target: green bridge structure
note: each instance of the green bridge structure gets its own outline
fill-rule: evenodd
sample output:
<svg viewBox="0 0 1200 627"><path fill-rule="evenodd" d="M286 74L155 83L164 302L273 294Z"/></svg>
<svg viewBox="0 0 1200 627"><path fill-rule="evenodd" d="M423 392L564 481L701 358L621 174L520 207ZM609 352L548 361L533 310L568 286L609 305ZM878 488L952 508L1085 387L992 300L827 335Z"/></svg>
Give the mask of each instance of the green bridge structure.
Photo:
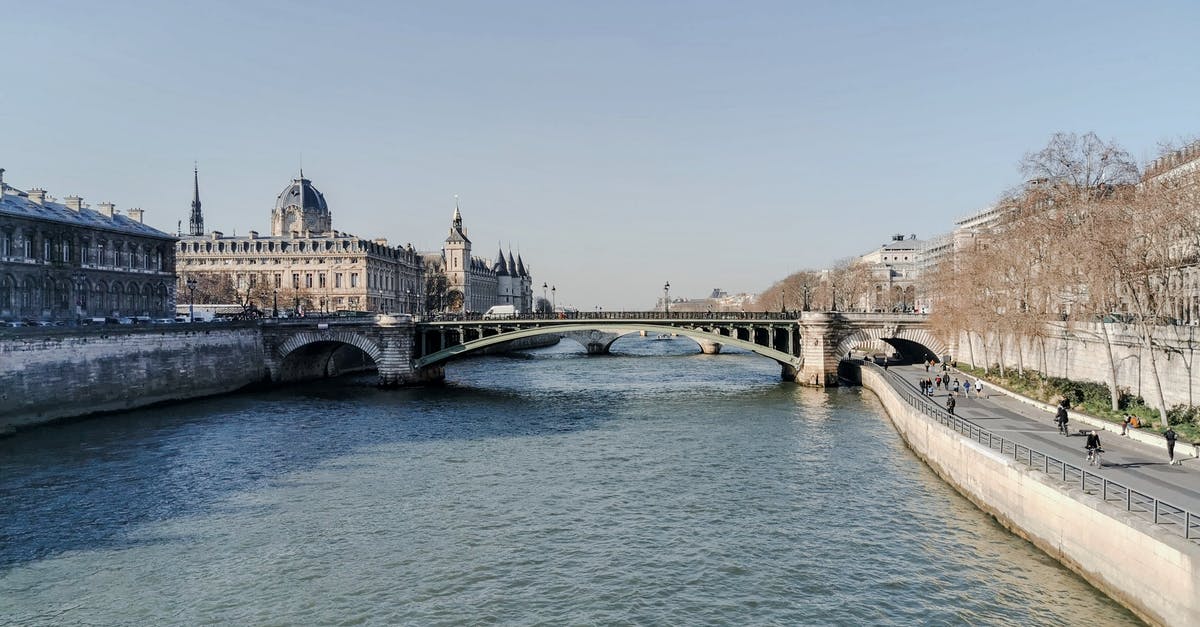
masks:
<svg viewBox="0 0 1200 627"><path fill-rule="evenodd" d="M930 332L926 314L823 312L762 313L629 311L561 314L534 314L504 319L484 319L478 315L455 319L421 320L405 315L380 315L368 318L309 318L262 321L261 325L265 355L271 378L277 381L305 380L337 374L348 353L364 352L378 372L380 385L390 386L443 380L445 364L452 361L504 349L518 341L550 335L577 341L592 355L605 355L616 340L628 334L669 334L693 339L703 353L718 354L723 347L736 347L779 362L783 379L805 385L823 387L838 385L838 365L852 350L899 355L906 362L947 356L947 347Z"/></svg>

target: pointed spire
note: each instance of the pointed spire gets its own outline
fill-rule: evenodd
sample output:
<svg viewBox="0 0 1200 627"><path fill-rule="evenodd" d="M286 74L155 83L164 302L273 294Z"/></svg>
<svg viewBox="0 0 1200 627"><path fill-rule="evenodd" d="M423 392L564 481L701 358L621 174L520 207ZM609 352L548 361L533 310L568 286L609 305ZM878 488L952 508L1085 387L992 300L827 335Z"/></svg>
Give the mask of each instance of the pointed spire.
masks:
<svg viewBox="0 0 1200 627"><path fill-rule="evenodd" d="M204 227L198 185L198 165L194 163L194 196L191 205L191 214L189 222L189 234L193 236L202 236L204 233Z"/></svg>
<svg viewBox="0 0 1200 627"><path fill-rule="evenodd" d="M509 269L502 249L500 247L493 269L498 276L509 276Z"/></svg>

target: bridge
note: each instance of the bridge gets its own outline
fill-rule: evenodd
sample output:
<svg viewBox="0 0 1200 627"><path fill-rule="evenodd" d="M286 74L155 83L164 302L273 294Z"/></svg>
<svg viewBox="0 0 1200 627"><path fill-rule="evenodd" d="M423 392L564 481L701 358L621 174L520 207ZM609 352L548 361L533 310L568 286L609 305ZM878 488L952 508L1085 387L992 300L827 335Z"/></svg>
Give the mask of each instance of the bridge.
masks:
<svg viewBox="0 0 1200 627"><path fill-rule="evenodd" d="M309 318L264 321L261 326L267 367L272 381L298 381L336 375L347 371L375 367L381 385L402 385L443 379L445 363L499 349L525 339L551 335L577 341L592 355L607 353L615 340L632 333L669 334L692 338L704 353L716 354L724 347L737 347L779 362L782 379L816 387L837 386L838 363L851 351L898 353L911 361L946 356L948 348L928 330L927 316L916 314L823 312L779 313L681 312L590 312L567 315L534 314L518 318L487 320L477 316L442 320L415 320L408 316L381 315L367 318Z"/></svg>

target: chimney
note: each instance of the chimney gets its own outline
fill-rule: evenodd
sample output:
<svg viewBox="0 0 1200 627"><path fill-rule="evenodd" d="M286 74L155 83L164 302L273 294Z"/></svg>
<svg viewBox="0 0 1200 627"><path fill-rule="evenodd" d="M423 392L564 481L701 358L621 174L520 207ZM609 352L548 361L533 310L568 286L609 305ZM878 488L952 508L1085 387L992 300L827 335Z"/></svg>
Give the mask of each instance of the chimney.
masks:
<svg viewBox="0 0 1200 627"><path fill-rule="evenodd" d="M259 237L259 233L258 232L254 230L250 230L248 235L249 239L253 240L258 238Z"/></svg>
<svg viewBox="0 0 1200 627"><path fill-rule="evenodd" d="M43 205L45 203L46 195L46 191L40 188L35 188L28 191L27 195L29 199L39 205Z"/></svg>
<svg viewBox="0 0 1200 627"><path fill-rule="evenodd" d="M127 211L127 215L132 219L139 223L143 223L144 210L137 208L132 208Z"/></svg>
<svg viewBox="0 0 1200 627"><path fill-rule="evenodd" d="M77 196L68 196L64 199L64 203L66 207L76 212L80 211L82 207L82 198Z"/></svg>
<svg viewBox="0 0 1200 627"><path fill-rule="evenodd" d="M115 211L115 205L110 202L103 202L99 204L99 210L102 215L108 218L113 218Z"/></svg>

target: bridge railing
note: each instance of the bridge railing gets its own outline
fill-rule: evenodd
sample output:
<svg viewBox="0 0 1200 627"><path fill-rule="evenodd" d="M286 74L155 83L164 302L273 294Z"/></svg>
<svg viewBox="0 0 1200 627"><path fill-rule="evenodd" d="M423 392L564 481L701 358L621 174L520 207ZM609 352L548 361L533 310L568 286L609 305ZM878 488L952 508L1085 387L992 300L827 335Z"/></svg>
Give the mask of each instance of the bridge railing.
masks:
<svg viewBox="0 0 1200 627"><path fill-rule="evenodd" d="M1095 472L995 434L973 422L952 414L924 395L911 383L898 374L885 370L877 364L866 362L865 367L873 368L892 382L892 386L908 404L930 418L960 434L1014 459L1032 469L1040 471L1070 486L1077 486L1086 493L1098 496L1103 500L1154 524L1163 526L1189 540L1200 542L1200 515L1164 501L1103 476Z"/></svg>
<svg viewBox="0 0 1200 627"><path fill-rule="evenodd" d="M449 321L501 321L606 320L668 320L672 321L685 320L781 320L794 321L800 318L801 312L714 312L675 311L665 312L661 311L595 311L563 312L533 312L502 318L485 318L483 313L455 313L427 314L421 317L421 321L430 322Z"/></svg>

